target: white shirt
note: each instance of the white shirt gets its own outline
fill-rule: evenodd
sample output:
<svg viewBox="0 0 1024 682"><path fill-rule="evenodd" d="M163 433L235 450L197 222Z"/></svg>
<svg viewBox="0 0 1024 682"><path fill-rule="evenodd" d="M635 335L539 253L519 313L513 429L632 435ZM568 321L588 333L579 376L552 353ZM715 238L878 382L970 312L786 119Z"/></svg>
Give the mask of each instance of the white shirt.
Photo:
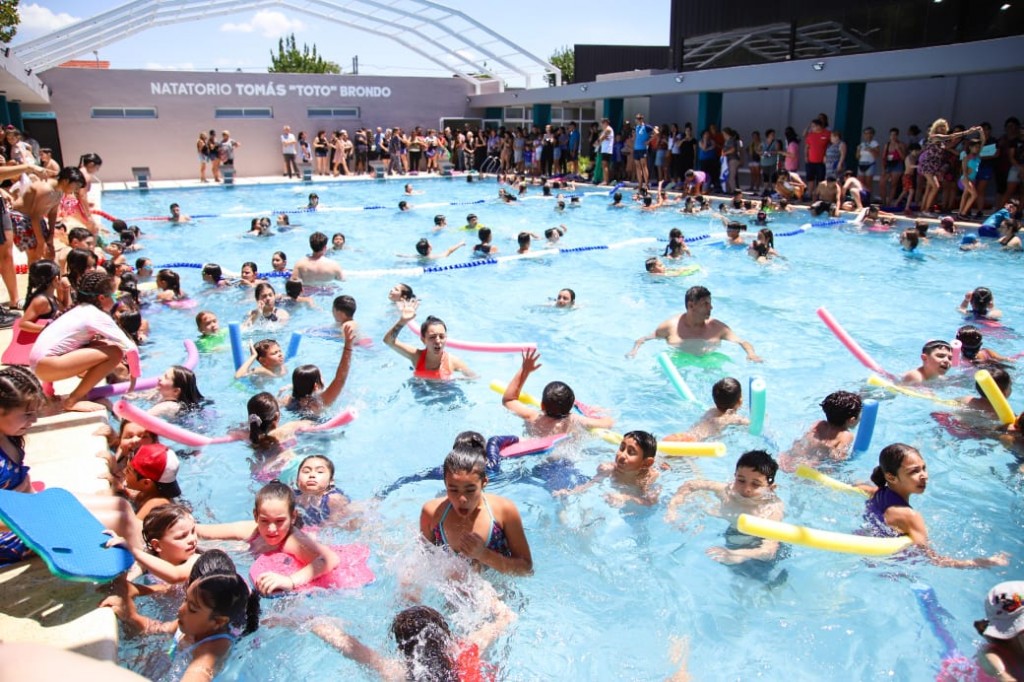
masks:
<svg viewBox="0 0 1024 682"><path fill-rule="evenodd" d="M604 130L602 134L600 153L603 154L613 154L614 136L614 131L610 124Z"/></svg>
<svg viewBox="0 0 1024 682"><path fill-rule="evenodd" d="M29 358L30 367L34 370L39 361L45 357L60 356L87 346L97 336L116 345L127 353L132 352L138 353L137 346L117 324L112 317L94 305L88 304L81 304L62 315L45 327L40 333L32 347Z"/></svg>
<svg viewBox="0 0 1024 682"><path fill-rule="evenodd" d="M297 154L297 141L295 135L291 133L281 134L282 152L284 154L290 154L294 155Z"/></svg>

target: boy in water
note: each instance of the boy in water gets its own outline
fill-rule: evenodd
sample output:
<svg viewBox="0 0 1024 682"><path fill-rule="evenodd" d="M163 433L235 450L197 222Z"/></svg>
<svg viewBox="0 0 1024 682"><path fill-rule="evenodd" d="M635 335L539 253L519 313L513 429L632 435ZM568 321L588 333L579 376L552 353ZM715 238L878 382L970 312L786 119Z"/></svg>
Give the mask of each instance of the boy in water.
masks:
<svg viewBox="0 0 1024 682"><path fill-rule="evenodd" d="M739 381L731 377L727 377L716 382L712 388L712 396L715 406L706 411L699 421L692 426L689 431L676 433L665 437L664 441L698 442L704 441L717 436L729 425L748 425L750 420L739 414L739 410L742 405L742 388Z"/></svg>
<svg viewBox="0 0 1024 682"><path fill-rule="evenodd" d="M609 492L604 496L610 505L619 507L628 502L648 506L657 504L659 490L654 484L660 474L653 467L657 449L657 441L650 432L636 430L624 435L613 462L604 463L599 466L596 475L588 481L572 489L555 490L554 495L562 497L583 492L609 477L615 486L624 492Z"/></svg>
<svg viewBox="0 0 1024 682"><path fill-rule="evenodd" d="M966 408L981 411L994 418L996 417L996 411L987 397L982 390L979 384L975 381L975 386L978 396L967 396L959 400ZM987 370L1004 397L1009 398L1012 392L1012 381L1010 375L1003 369L997 366L988 366Z"/></svg>
<svg viewBox="0 0 1024 682"><path fill-rule="evenodd" d="M678 519L677 509L691 493L704 490L711 491L721 499L721 505L710 513L727 519L732 524L726 534L726 546L708 548L705 553L716 561L726 564L738 564L752 560L773 561L779 550L779 542L759 539L739 532L734 525L740 513L780 522L783 517L784 505L776 494L775 476L779 466L767 451L755 450L744 453L737 461L733 482L729 483L706 480L695 480L684 483L670 500L665 518L670 524Z"/></svg>
<svg viewBox="0 0 1024 682"><path fill-rule="evenodd" d="M804 436L793 444L788 452L780 455L781 465L784 471L791 472L795 470L797 464L802 463L815 466L826 460L831 461L842 461L847 458L854 439L851 429L859 423L862 407L862 399L856 394L845 391L837 391L828 395L820 404L826 419L815 422Z"/></svg>
<svg viewBox="0 0 1024 682"><path fill-rule="evenodd" d="M613 424L613 419L608 416L585 416L572 413L575 402L574 391L566 384L559 381L551 382L543 389L540 410L530 407L521 400L520 396L528 376L542 366L539 362L540 354L534 349L523 350L521 367L507 387L502 397L504 407L524 419L531 436L540 437L569 432L583 428L610 428Z"/></svg>
<svg viewBox="0 0 1024 682"><path fill-rule="evenodd" d="M952 365L952 349L948 342L941 340L930 340L923 345L921 353L922 364L918 368L906 372L902 378L902 383L913 384L922 383L936 379L946 374Z"/></svg>

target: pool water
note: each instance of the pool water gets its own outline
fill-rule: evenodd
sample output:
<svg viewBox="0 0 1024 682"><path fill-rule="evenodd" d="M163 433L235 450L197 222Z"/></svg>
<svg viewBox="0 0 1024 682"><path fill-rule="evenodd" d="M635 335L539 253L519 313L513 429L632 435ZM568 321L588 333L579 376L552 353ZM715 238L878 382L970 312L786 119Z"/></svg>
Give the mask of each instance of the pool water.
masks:
<svg viewBox="0 0 1024 682"><path fill-rule="evenodd" d="M744 253L707 239L690 245L701 271L686 277L652 277L644 272L644 259L661 253L670 227L680 227L688 237L721 232L721 223L706 216L607 208L607 193L581 189L582 207L559 213L537 188L513 206L498 203L496 183L424 178L413 183L423 194L404 198L401 181L106 193L103 210L123 218L164 215L173 200L189 215L218 215L181 226L142 221L144 252L157 263L214 261L235 272L249 259L268 271L272 252L283 249L292 264L307 251L310 232L345 233L348 247L336 255L348 278L336 291L313 294L319 310L297 311L285 329L254 332L287 342L290 332L329 325L332 296L344 292L358 299L357 320L374 345L358 349L339 405L356 407L359 419L338 432L300 438L297 453L327 453L337 465L336 485L367 508L360 531L323 530L322 539L370 544L377 581L361 591L264 600L264 609L295 624L265 628L235 647L222 679L305 679L331 670L343 679L370 679L301 626L316 614L334 615L371 646L393 652L387 628L409 589L452 616L457 628L470 628L482 609L473 599L494 585L519 618L488 653L503 679L656 680L676 670L670 653L681 637L689 642L688 666L695 679L934 680L944 649L916 603L913 585L933 586L960 650L971 655L980 641L972 627L989 586L1021 573L1021 481L1013 455L994 440L956 440L930 414L947 409L927 400L899 397L865 386L867 373L814 314L824 305L881 365L896 373L917 366L924 340L951 337L962 321L956 309L966 291L983 284L992 287L1007 326L985 344L1007 355L1018 352L1024 307L1019 298L1021 258L992 249L963 253L949 240L933 239L916 257L901 252L893 234L826 226L775 240L783 259L759 266ZM609 507L601 485L565 502L552 497L531 473L538 457L509 460L487 491L514 499L523 517L536 568L533 577L469 576L469 590L456 590L442 578L447 559L417 542L419 508L444 488L437 480L411 484L376 502L373 494L399 477L440 464L458 431L522 435L522 424L487 385L493 379L509 382L519 365L518 355L457 352L481 379L434 387L411 378L410 364L379 341L398 316L386 293L402 280L421 298L420 315L444 318L452 338L488 342L537 342L543 366L525 387L536 396L550 380L565 380L584 403L610 408L619 432L645 428L660 437L690 427L710 403L710 387L723 376L766 379L768 414L765 438L734 429L722 437L729 450L723 459L672 459L660 478L661 500L653 509ZM713 501L696 495L675 526L664 522L665 504L680 484L697 476L728 481L739 453L756 448L785 449L822 415L817 403L835 389L858 391L882 402L871 449L832 471L843 480L866 481L883 445L901 440L920 448L930 468L929 491L912 502L926 518L935 549L960 559L1009 551L1009 567L968 571L940 568L912 556L872 559L795 547L770 570L748 572L713 562L704 550L722 544L727 522L708 513ZM682 403L655 362L663 342L649 341L634 360L624 357L634 341L683 308L684 292L697 283L711 289L716 316L753 344L765 363L751 364L733 343L721 347L732 359L720 369L683 368L682 373L702 404ZM248 518L255 490L252 451L242 443L210 447L183 462L179 481L200 522ZM514 254L516 233L566 225L562 248L617 245L429 273L391 272L423 265L395 254L413 254L416 240L427 236L438 252L464 239L469 244L439 265L468 261L476 234L458 229L471 211L493 230L500 255ZM177 268L199 308L187 311L148 307L154 340L144 348L145 375L183 359L181 340L197 336L193 315L201 309L215 311L223 324L241 320L254 305L251 290L209 290L201 284L198 269ZM844 532L858 528L864 501L779 472L778 484L789 522ZM201 356L199 387L214 402L197 428L216 435L243 422L248 396L284 385L235 382L228 350ZM304 207L308 192L318 192L323 211L291 214L296 229L261 240L245 236L251 216ZM594 438L562 450L587 477L613 456L614 447ZM297 359L317 364L329 380L342 348L336 341L306 336ZM936 389L945 398L973 393L969 375L955 370ZM776 218L771 228L783 234L808 221L803 212ZM551 301L563 286L577 291L576 308L554 309ZM129 643L124 652L144 671L150 658ZM228 544L244 573L251 560L240 544ZM432 234L434 214L446 214L450 228ZM394 209L403 198L415 205L407 214ZM407 330L399 338L419 343Z"/></svg>

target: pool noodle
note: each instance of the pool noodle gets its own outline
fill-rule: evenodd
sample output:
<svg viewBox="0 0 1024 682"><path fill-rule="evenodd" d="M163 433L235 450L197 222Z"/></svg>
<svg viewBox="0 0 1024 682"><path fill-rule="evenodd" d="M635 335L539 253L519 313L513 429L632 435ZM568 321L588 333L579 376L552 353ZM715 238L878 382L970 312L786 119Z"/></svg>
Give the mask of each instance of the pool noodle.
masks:
<svg viewBox="0 0 1024 682"><path fill-rule="evenodd" d="M241 336L241 328L239 323L229 323L229 335L233 361L236 372L245 362Z"/></svg>
<svg viewBox="0 0 1024 682"><path fill-rule="evenodd" d="M870 446L879 407L878 401L873 399L865 399L862 404L861 417L853 447L853 452L866 452Z"/></svg>
<svg viewBox="0 0 1024 682"><path fill-rule="evenodd" d="M541 404L535 397L530 394L522 391L517 398L520 402L540 408ZM500 394L504 394L508 385L497 380L495 380L490 383L489 387L494 391Z"/></svg>
<svg viewBox="0 0 1024 682"><path fill-rule="evenodd" d="M129 392L130 382L118 383L95 387L87 393L86 399L95 400ZM192 371L198 363L198 350L193 340L185 340L186 358L182 365ZM160 376L137 379L133 390L147 390L155 388Z"/></svg>
<svg viewBox="0 0 1024 682"><path fill-rule="evenodd" d="M742 533L773 540L834 552L878 556L890 555L907 547L913 543L906 535L893 538L882 538L841 533L805 527L742 514L737 518L737 527Z"/></svg>
<svg viewBox="0 0 1024 682"><path fill-rule="evenodd" d="M854 356L859 361L866 367L879 374L890 376L845 330L824 307L820 307L816 312L819 317L823 322L837 338Z"/></svg>
<svg viewBox="0 0 1024 682"><path fill-rule="evenodd" d="M960 367L962 363L962 342L958 340L954 340L951 342L952 360L952 367Z"/></svg>
<svg viewBox="0 0 1024 682"><path fill-rule="evenodd" d="M751 380L749 389L750 395L750 421L749 432L753 435L760 436L763 431L766 409L766 383L763 378L758 377Z"/></svg>
<svg viewBox="0 0 1024 682"><path fill-rule="evenodd" d="M537 344L532 342L520 343L495 343L475 342L459 341L448 337L446 344L447 346L455 349L479 352L506 353L513 353L536 349ZM406 326L418 336L420 335L420 330L411 319Z"/></svg>
<svg viewBox="0 0 1024 682"><path fill-rule="evenodd" d="M864 497L869 497L867 492L856 487L837 480L818 471L804 464L799 464L795 472L797 476L823 485L837 491L857 494Z"/></svg>
<svg viewBox="0 0 1024 682"><path fill-rule="evenodd" d="M723 457L726 453L726 446L719 442L692 442L670 441L657 441L657 451L666 456L689 456L712 457ZM606 429L594 429L593 432L604 441L617 446L621 443L623 435Z"/></svg>
<svg viewBox="0 0 1024 682"><path fill-rule="evenodd" d="M679 396L685 400L696 403L697 399L680 374L666 351L662 351L658 356L658 363L664 371L673 387Z"/></svg>
<svg viewBox="0 0 1024 682"><path fill-rule="evenodd" d="M892 383L875 375L870 375L867 380L868 385L884 388L892 392L898 393L912 397L930 400L939 404L955 407L961 407L960 403L954 400L944 399Z"/></svg>
<svg viewBox="0 0 1024 682"><path fill-rule="evenodd" d="M1010 405L988 370L982 369L975 373L974 378L991 405L995 411L997 416L1004 425L1014 423L1016 417Z"/></svg>
<svg viewBox="0 0 1024 682"><path fill-rule="evenodd" d="M290 338L286 354L285 356L286 360L290 360L297 355L302 338L302 334L297 332L293 332Z"/></svg>
<svg viewBox="0 0 1024 682"><path fill-rule="evenodd" d="M337 428L351 423L358 415L354 408L346 408L326 422L308 427L301 427L295 430L296 433L319 432Z"/></svg>
<svg viewBox="0 0 1024 682"><path fill-rule="evenodd" d="M138 423L151 432L182 444L195 447L232 442L239 439L238 435L230 435L214 438L195 433L150 414L122 399L115 403L113 413L121 419Z"/></svg>

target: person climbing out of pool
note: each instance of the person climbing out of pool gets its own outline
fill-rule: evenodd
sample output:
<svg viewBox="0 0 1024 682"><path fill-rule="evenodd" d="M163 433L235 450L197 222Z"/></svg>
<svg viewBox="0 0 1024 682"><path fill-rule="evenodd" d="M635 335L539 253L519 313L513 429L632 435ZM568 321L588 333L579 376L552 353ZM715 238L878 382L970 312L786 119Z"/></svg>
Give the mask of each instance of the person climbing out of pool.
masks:
<svg viewBox="0 0 1024 682"><path fill-rule="evenodd" d="M982 568L1008 565L1008 556L1004 551L989 557L960 560L938 554L930 545L927 528L922 516L909 505L911 495L925 493L928 480L927 466L919 451L907 444L894 443L883 448L879 456L879 463L871 473L871 484L863 483L855 486L871 495L865 504L864 517L869 534L880 537L895 537L906 535L917 545L928 559L937 566L959 568Z"/></svg>
<svg viewBox="0 0 1024 682"><path fill-rule="evenodd" d="M958 308L961 314L975 319L996 320L1002 318L1002 311L995 307L993 292L988 287L978 287L971 291L966 293Z"/></svg>
<svg viewBox="0 0 1024 682"><path fill-rule="evenodd" d="M671 346L683 351L697 355L703 355L716 350L722 340L738 344L742 347L750 362L763 362L756 353L752 344L736 335L725 323L711 317L712 306L711 293L707 288L698 285L687 290L684 300L686 308L685 312L669 318L661 323L652 334L638 339L627 357L635 357L641 346L648 341L657 338L663 339Z"/></svg>
<svg viewBox="0 0 1024 682"><path fill-rule="evenodd" d="M77 305L44 328L35 341L29 356L29 366L41 381L51 382L74 377L82 377L77 386L63 401L62 409L76 411L101 411L104 406L84 400L86 394L101 380L128 358L131 377L129 391L133 389L140 372L137 346L117 324L109 314L115 302L113 281L106 273L93 270L82 275L77 288Z"/></svg>
<svg viewBox="0 0 1024 682"><path fill-rule="evenodd" d="M485 651L517 617L494 592L488 595L486 621L465 637L457 639L451 631L450 625L440 613L431 607L420 605L410 607L398 613L391 624L391 632L395 639L400 658L378 652L345 631L343 622L335 618L321 617L314 619L311 631L348 658L376 674L383 680L459 680L484 682L496 679L495 668L480 659Z"/></svg>
<svg viewBox="0 0 1024 682"><path fill-rule="evenodd" d="M197 526L197 533L200 539L222 540L243 540L249 542L254 554L265 554L275 552L284 552L295 557L302 568L288 576L271 572L263 573L256 581L255 587L263 595L291 591L335 569L341 561L334 550L318 542L299 530L295 496L293 490L285 484L275 480L263 486L256 495L252 520L215 524L201 524Z"/></svg>
<svg viewBox="0 0 1024 682"><path fill-rule="evenodd" d="M529 376L543 365L539 364L540 354L536 349L523 350L521 367L512 378L502 396L502 403L504 407L523 419L531 436L542 437L554 434L577 432L585 428L610 428L614 422L612 417L591 412L590 415L574 414L573 409L576 403L575 395L571 387L560 381L554 381L547 384L542 392L540 409L528 406L519 397Z"/></svg>
<svg viewBox="0 0 1024 682"><path fill-rule="evenodd" d="M985 597L985 618L974 622L975 629L985 639L985 643L977 655L977 660L983 672L999 682L1010 682L1024 679L1024 581L1006 581L995 585Z"/></svg>
<svg viewBox="0 0 1024 682"><path fill-rule="evenodd" d="M657 442L654 436L646 431L636 430L624 434L613 461L600 464L596 475L586 482L571 489L556 490L554 495L561 497L578 494L607 479L612 480L615 490L605 494L605 499L611 506L620 507L627 503L649 506L657 504L660 490L656 483L660 473L653 467L657 451Z"/></svg>
<svg viewBox="0 0 1024 682"><path fill-rule="evenodd" d="M248 329L258 324L264 325L271 324L278 326L286 324L290 317L289 313L282 308L277 306L277 295L273 286L267 282L260 282L254 289L254 297L257 303L257 308L251 311L242 324L242 328Z"/></svg>
<svg viewBox="0 0 1024 682"><path fill-rule="evenodd" d="M475 447L456 447L445 458L443 468L447 496L428 501L422 507L420 519L421 534L426 541L438 546L447 547L456 553L464 556L479 566L485 566L506 574L527 575L533 573L533 561L521 518L515 503L508 499L483 492L488 482L486 457Z"/></svg>
<svg viewBox="0 0 1024 682"><path fill-rule="evenodd" d="M740 414L739 410L743 404L742 393L742 387L739 381L731 377L725 377L714 384L712 388L712 398L715 406L707 410L701 418L688 431L670 434L662 440L669 441L692 442L701 442L720 435L729 425L748 425L750 422L748 418Z"/></svg>
<svg viewBox="0 0 1024 682"><path fill-rule="evenodd" d="M995 419L998 417L994 408L979 384L975 381L976 396L966 396L960 399L965 408L980 411ZM1008 399L1012 393L1012 380L1010 374L1001 367L990 365L986 368L1002 395Z"/></svg>
<svg viewBox="0 0 1024 682"><path fill-rule="evenodd" d="M247 376L252 376L261 378L286 376L287 370L285 363L284 351L274 339L264 339L250 345L251 355L239 368L234 375L237 380Z"/></svg>
<svg viewBox="0 0 1024 682"><path fill-rule="evenodd" d="M803 436L792 444L788 452L780 453L779 460L782 470L792 473L798 464L805 464L812 467L816 467L826 462L844 462L848 457L855 438L852 430L859 422L862 409L862 400L857 394L840 390L829 394L820 404L825 416L824 420L816 421Z"/></svg>
<svg viewBox="0 0 1024 682"><path fill-rule="evenodd" d="M675 523L679 517L678 508L694 493L701 491L710 491L720 499L720 507L712 513L728 520L731 524L725 534L725 545L709 547L705 552L710 558L724 564L738 564L754 560L764 562L772 562L780 551L780 542L757 538L741 533L735 525L740 513L775 521L781 521L784 514L784 502L777 496L775 479L779 466L769 453L763 450L752 450L741 455L736 463L733 480L729 483L700 479L686 482L680 486L668 503L665 519L669 523Z"/></svg>
<svg viewBox="0 0 1024 682"><path fill-rule="evenodd" d="M461 373L465 378L474 379L476 375L460 358L446 352L447 330L445 323L440 319L430 315L421 325L420 337L426 348L418 349L396 339L406 324L415 319L419 304L419 299L396 302L400 312L399 321L384 335L383 342L413 363L414 376L422 379L435 380L451 380L455 373Z"/></svg>
<svg viewBox="0 0 1024 682"><path fill-rule="evenodd" d="M976 365L985 365L991 363L1013 363L1015 359L1002 355L995 351L982 347L984 341L983 334L973 325L964 325L957 330L956 339L961 342L962 358Z"/></svg>
<svg viewBox="0 0 1024 682"><path fill-rule="evenodd" d="M952 364L952 351L950 343L943 340L930 340L922 346L921 357L922 364L917 368L906 372L902 378L902 383L915 384L928 382L943 376L948 372Z"/></svg>

